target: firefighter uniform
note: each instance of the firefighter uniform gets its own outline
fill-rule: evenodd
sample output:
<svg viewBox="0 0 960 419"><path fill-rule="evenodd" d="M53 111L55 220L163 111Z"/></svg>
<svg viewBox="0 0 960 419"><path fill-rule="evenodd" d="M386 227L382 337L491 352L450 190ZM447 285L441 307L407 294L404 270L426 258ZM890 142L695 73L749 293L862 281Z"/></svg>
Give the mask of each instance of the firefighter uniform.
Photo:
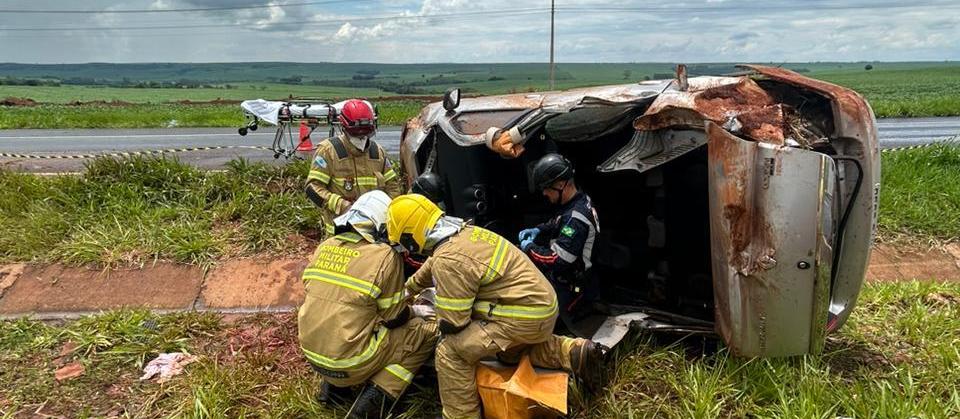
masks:
<svg viewBox="0 0 960 419"><path fill-rule="evenodd" d="M321 208L321 215L327 237L333 234L333 218L345 212L351 203L364 193L372 190L379 189L394 197L402 193L399 177L393 165L382 148L374 140L369 140L366 151L360 150L344 138L341 134L322 141L318 144L307 179L307 196Z"/></svg>
<svg viewBox="0 0 960 419"><path fill-rule="evenodd" d="M444 418L480 418L480 402L476 385L476 365L480 359L496 355L516 360L521 351L528 351L532 363L537 366L572 371L571 351L582 344L582 340L552 335L558 312L555 292L541 272L522 252L499 235L479 227L467 226L438 244L424 264L405 284L413 294L436 283L436 312L443 337L437 347L436 363Z"/></svg>
<svg viewBox="0 0 960 419"><path fill-rule="evenodd" d="M410 382L418 369L432 354L438 337L436 323L419 318L411 318L409 308L403 301L402 257L387 244L367 242L353 232L338 235L325 240L317 249L303 275L306 291L306 298L298 313L299 338L302 350L306 357L327 382L339 388L359 384L369 380L393 398L398 398Z"/></svg>

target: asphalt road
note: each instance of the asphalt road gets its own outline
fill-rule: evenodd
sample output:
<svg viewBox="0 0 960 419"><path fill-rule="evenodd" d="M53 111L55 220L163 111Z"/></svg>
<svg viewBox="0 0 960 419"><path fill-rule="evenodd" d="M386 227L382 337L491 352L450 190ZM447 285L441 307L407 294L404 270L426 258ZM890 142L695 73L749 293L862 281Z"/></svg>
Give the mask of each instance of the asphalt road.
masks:
<svg viewBox="0 0 960 419"><path fill-rule="evenodd" d="M59 155L100 154L108 152L127 152L162 149L219 146L252 146L269 147L272 143L274 132L269 126L243 137L239 136L234 128L118 129L40 130L0 130L0 153L39 155ZM939 118L895 118L878 120L878 126L881 148L890 148L924 144L960 135L960 117ZM238 148L222 149L176 153L182 161L203 168L213 169L222 167L224 163L237 157L270 163L282 163L284 158L274 159L272 153L266 150ZM0 157L0 166L22 171L47 173L81 171L85 159L47 159ZM377 141L392 155L398 154L400 127L384 127L379 130ZM314 135L319 139L324 135Z"/></svg>

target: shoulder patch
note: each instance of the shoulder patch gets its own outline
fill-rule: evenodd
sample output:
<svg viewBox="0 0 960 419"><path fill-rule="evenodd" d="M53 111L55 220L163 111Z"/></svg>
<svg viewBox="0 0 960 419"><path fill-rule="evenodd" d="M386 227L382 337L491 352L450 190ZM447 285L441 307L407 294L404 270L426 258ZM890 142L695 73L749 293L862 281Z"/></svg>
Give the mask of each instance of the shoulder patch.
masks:
<svg viewBox="0 0 960 419"><path fill-rule="evenodd" d="M561 234L568 237L572 237L575 233L575 232L574 228L569 225L566 225L561 229L560 234Z"/></svg>
<svg viewBox="0 0 960 419"><path fill-rule="evenodd" d="M325 159L321 156L317 155L314 160L313 163L321 168L325 168L327 167L327 163Z"/></svg>

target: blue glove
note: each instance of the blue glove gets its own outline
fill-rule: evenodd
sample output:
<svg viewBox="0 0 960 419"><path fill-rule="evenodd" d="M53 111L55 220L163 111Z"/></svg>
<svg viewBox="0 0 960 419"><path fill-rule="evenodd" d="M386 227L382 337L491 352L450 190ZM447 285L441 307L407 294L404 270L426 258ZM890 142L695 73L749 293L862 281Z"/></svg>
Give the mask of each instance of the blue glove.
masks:
<svg viewBox="0 0 960 419"><path fill-rule="evenodd" d="M522 247L524 242L531 241L535 240L540 231L538 228L531 228L520 231L518 238Z"/></svg>
<svg viewBox="0 0 960 419"><path fill-rule="evenodd" d="M522 243L520 245L521 250L525 252L533 245L535 239L531 238L520 242Z"/></svg>

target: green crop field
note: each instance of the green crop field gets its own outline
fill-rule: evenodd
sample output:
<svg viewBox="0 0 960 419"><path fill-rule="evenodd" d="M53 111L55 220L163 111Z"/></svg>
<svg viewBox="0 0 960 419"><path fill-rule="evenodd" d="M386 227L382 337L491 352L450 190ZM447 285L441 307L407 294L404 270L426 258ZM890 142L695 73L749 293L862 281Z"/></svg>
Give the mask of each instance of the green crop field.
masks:
<svg viewBox="0 0 960 419"><path fill-rule="evenodd" d="M261 98L272 100L281 100L291 97L317 97L331 99L358 97L377 97L390 95L380 89L336 87L266 83L231 84L231 88L128 88L101 86L76 86L72 85L52 86L0 86L0 97L25 97L41 103L64 104L78 101L82 102L103 101L109 102L116 101L134 103L158 103L188 101L200 102L220 100L238 101Z"/></svg>
<svg viewBox="0 0 960 419"><path fill-rule="evenodd" d="M467 95L494 94L543 90L547 89L547 65L540 63L492 64L421 64L417 65L351 64L237 63L233 64L170 64L142 65L124 64L48 65L42 66L0 64L0 98L27 98L43 104L38 108L5 107L0 114L0 129L21 128L147 127L182 126L204 127L237 125L242 116L236 104L205 107L182 106L184 101L234 101L259 98L274 99L305 97L339 100L350 97L365 97L380 102L383 124L399 124L416 114L422 105L451 87L461 87ZM868 98L878 117L960 116L960 62L923 62L918 63L791 63L783 65L808 76L852 88ZM634 82L639 80L672 78L673 63L634 63L580 64L558 64L556 85L558 89ZM690 64L690 75L728 74L737 70L731 63ZM70 107L52 106L77 102L117 101L141 105L101 107L95 104ZM391 105L385 99L394 96L424 96L423 101L409 101L402 105Z"/></svg>
<svg viewBox="0 0 960 419"><path fill-rule="evenodd" d="M46 104L32 107L14 107L0 108L0 129L47 129L70 128L154 128L177 127L240 127L244 122L244 118L238 104L202 104L198 105L172 104L134 104L122 106L100 104L79 106L56 104ZM414 100L381 102L378 106L380 124L385 125L400 125L419 112L424 103Z"/></svg>
<svg viewBox="0 0 960 419"><path fill-rule="evenodd" d="M960 66L917 68L879 68L883 65L870 71L825 71L811 73L813 77L848 87L864 95L869 101L877 116L901 116L908 117L931 116L953 116L960 115Z"/></svg>

